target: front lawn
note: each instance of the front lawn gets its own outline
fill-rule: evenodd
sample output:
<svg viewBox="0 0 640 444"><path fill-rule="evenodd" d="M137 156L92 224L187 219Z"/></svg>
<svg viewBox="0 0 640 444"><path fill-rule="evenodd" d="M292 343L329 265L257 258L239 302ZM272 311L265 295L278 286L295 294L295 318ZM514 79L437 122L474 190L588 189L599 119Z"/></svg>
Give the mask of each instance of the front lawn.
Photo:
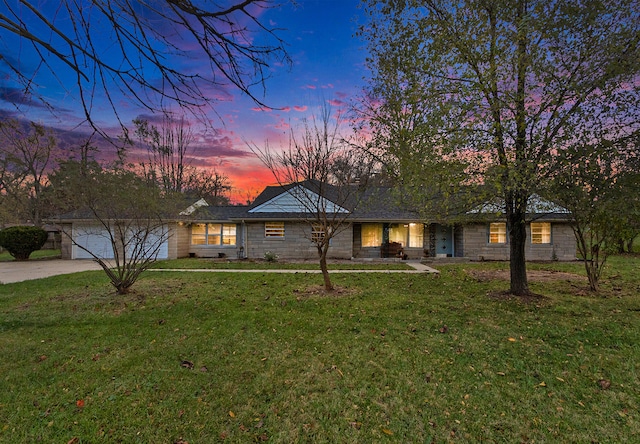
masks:
<svg viewBox="0 0 640 444"><path fill-rule="evenodd" d="M587 282L580 264L531 264L533 290L546 297L525 302L504 297L503 263L452 264L440 267L441 275L389 274L334 274L337 294L323 294L321 276L306 274L255 274L166 272L145 274L128 296L115 296L102 272L89 272L0 286L0 378L0 442L104 443L319 442L640 442L640 259L627 257L612 260L606 272L602 296L586 293Z"/></svg>
<svg viewBox="0 0 640 444"><path fill-rule="evenodd" d="M320 270L319 260L300 260L294 261L280 260L276 261L256 260L241 260L198 258L182 258L184 259L166 260L157 261L152 268L161 269L255 269L261 270L264 269ZM402 262L386 262L338 260L328 260L328 270L413 270L410 266Z"/></svg>

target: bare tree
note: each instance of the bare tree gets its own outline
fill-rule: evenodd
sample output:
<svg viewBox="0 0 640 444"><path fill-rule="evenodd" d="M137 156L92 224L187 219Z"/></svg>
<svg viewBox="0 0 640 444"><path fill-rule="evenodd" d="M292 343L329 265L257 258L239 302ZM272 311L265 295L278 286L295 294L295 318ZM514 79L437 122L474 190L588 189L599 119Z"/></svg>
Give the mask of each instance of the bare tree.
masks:
<svg viewBox="0 0 640 444"><path fill-rule="evenodd" d="M50 106L39 90L43 76L51 76L72 94L78 95L88 122L96 129L97 125L93 115L94 97L104 95L115 116L119 119L117 92L121 93L137 105L155 112L172 103L202 114L216 99L209 91L232 85L262 104L254 87L262 87L269 74L268 68L273 61L290 63L283 42L277 35L277 30L261 20L263 10L271 6L271 0L237 0L229 2L198 2L190 0L170 0L151 2L141 2L134 0L111 0L107 2L82 2L63 0L55 7L42 8L39 3L28 0L11 1L2 0L3 10L0 14L0 35L20 39L20 54L4 53L0 62L6 66L15 85L13 99L16 104L37 99L39 104ZM20 62L28 48L37 60L31 66ZM207 61L209 69L194 66L193 60ZM107 55L104 49L105 39L110 42Z"/></svg>
<svg viewBox="0 0 640 444"><path fill-rule="evenodd" d="M162 196L160 189L152 185L132 172L120 169L114 170L104 170L94 162L85 169L71 161L66 164L59 198L72 199L79 209L68 214L59 216L58 220L63 228L68 221L89 221L85 223L80 223L72 229L64 229L63 233L70 238L74 245L87 253L100 265L119 294L126 294L142 273L154 263L171 234L167 224L167 215L171 215L173 207L172 201ZM111 249L106 253L95 251L79 239L87 236L102 238Z"/></svg>
<svg viewBox="0 0 640 444"><path fill-rule="evenodd" d="M189 175L183 191L186 196L191 197L204 198L211 205L228 205L230 201L229 197L229 193L231 189L231 185L228 176L214 169L194 169Z"/></svg>
<svg viewBox="0 0 640 444"><path fill-rule="evenodd" d="M0 121L0 192L13 198L14 202L24 207L28 218L37 226L41 226L43 213L43 190L47 182L47 172L54 149L57 143L55 137L39 124L31 122L26 126L15 120Z"/></svg>
<svg viewBox="0 0 640 444"><path fill-rule="evenodd" d="M299 132L291 130L288 149L280 151L266 144L262 149L252 144L250 148L273 174L278 184L296 200L302 210L298 217L308 225L307 237L316 247L323 276L325 289L331 292L334 288L328 272L327 259L332 239L350 226L350 215L361 199L365 186L363 182L354 183L350 181L354 176L355 167L359 158L340 135L342 117L339 112L333 119L330 106L324 105L319 118L313 117L309 120L305 120Z"/></svg>
<svg viewBox="0 0 640 444"><path fill-rule="evenodd" d="M148 120L139 118L134 120L135 132L140 142L147 150L147 160L142 162L143 175L158 183L162 190L166 193L179 193L183 192L191 167L188 155L194 139L193 133L183 115L178 119L174 119L170 114L164 113L161 125L151 125Z"/></svg>

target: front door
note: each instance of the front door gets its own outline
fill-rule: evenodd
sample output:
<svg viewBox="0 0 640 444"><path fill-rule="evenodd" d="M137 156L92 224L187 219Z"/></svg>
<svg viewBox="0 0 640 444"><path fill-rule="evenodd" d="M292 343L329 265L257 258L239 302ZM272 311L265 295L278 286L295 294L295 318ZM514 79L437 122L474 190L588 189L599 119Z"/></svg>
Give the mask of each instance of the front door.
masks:
<svg viewBox="0 0 640 444"><path fill-rule="evenodd" d="M435 249L436 257L453 257L453 227L445 225L435 224Z"/></svg>

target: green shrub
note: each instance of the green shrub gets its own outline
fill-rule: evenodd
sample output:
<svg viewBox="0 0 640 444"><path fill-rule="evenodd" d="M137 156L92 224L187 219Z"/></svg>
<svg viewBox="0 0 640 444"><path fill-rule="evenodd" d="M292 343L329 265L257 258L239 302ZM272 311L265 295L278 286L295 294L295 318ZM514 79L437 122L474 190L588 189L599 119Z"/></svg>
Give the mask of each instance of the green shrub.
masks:
<svg viewBox="0 0 640 444"><path fill-rule="evenodd" d="M43 228L28 226L15 226L0 231L0 246L5 249L17 260L28 260L31 253L38 250L43 246L47 239L48 234Z"/></svg>
<svg viewBox="0 0 640 444"><path fill-rule="evenodd" d="M264 260L266 260L268 262L275 262L279 259L278 255L273 252L269 251L266 251L264 254Z"/></svg>

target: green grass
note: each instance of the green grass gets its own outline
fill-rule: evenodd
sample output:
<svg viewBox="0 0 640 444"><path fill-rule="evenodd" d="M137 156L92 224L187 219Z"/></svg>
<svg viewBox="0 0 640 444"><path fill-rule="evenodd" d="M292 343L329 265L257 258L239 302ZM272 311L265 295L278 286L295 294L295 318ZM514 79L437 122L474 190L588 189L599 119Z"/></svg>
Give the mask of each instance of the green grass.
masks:
<svg viewBox="0 0 640 444"><path fill-rule="evenodd" d="M438 442L640 442L640 259L615 257L605 272L602 295L585 294L586 280L566 279L530 284L533 290L547 297L527 303L493 296L509 286L499 279L475 279L470 272L505 270L503 262L441 265L441 275L367 274L337 274L332 277L342 292L328 296L319 291L321 276L308 274L146 273L128 296L115 296L101 271L0 286L0 442L124 442L159 443L262 442L287 443ZM531 270L583 273L580 264L531 264ZM612 384L604 390L598 380Z"/></svg>
<svg viewBox="0 0 640 444"><path fill-rule="evenodd" d="M57 250L40 250L33 252L30 256L29 260L48 259L53 259L60 258L61 253L59 249ZM0 262L14 261L15 260L8 252L4 251L5 252L0 253Z"/></svg>
<svg viewBox="0 0 640 444"><path fill-rule="evenodd" d="M271 262L260 260L239 260L217 259L193 258L184 258L186 259L167 260L157 261L152 268L163 269L267 269L318 270L320 269L318 260L293 261L282 260ZM329 260L329 270L411 270L412 268L404 263L400 262L371 262L333 261Z"/></svg>

